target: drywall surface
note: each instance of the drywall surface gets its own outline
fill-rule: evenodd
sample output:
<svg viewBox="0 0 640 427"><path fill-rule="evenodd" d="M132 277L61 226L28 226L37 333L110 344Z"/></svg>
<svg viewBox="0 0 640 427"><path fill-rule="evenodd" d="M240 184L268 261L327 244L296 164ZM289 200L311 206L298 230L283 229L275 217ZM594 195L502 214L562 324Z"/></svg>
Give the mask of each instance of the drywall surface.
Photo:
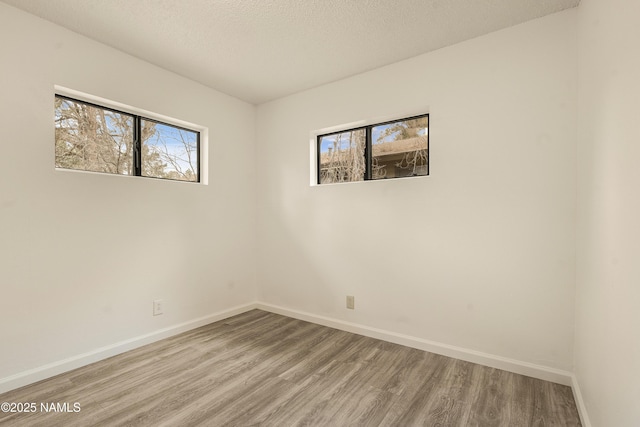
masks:
<svg viewBox="0 0 640 427"><path fill-rule="evenodd" d="M578 181L577 274L575 373L593 426L640 426L640 263L637 258L640 253L640 169L637 164L640 157L640 82L640 52L638 48L640 3L621 0L582 0L579 9L579 71Z"/></svg>
<svg viewBox="0 0 640 427"><path fill-rule="evenodd" d="M258 241L260 301L296 310L554 368L571 370L574 311L575 233L575 150L577 53L575 11L567 11L259 106L257 127L259 235ZM310 187L310 140L314 131L339 125L430 112L430 177ZM345 309L345 295L355 295L355 310Z"/></svg>
<svg viewBox="0 0 640 427"><path fill-rule="evenodd" d="M2 158L0 173L0 380L51 363L256 300L255 263L255 182L254 163L255 107L219 93L0 3L0 119ZM60 171L54 169L54 85L59 85L209 128L209 185L198 185L149 179ZM152 299L163 299L165 315L152 317Z"/></svg>

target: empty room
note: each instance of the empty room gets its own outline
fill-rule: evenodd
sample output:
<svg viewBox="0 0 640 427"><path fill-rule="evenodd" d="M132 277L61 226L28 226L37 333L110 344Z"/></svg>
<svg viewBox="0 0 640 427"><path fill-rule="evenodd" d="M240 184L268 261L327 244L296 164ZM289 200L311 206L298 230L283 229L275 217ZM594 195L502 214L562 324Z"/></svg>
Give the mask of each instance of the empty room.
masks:
<svg viewBox="0 0 640 427"><path fill-rule="evenodd" d="M0 175L0 426L546 426L640 427L640 143L640 2L636 0L237 0L0 0L0 126L3 157Z"/></svg>

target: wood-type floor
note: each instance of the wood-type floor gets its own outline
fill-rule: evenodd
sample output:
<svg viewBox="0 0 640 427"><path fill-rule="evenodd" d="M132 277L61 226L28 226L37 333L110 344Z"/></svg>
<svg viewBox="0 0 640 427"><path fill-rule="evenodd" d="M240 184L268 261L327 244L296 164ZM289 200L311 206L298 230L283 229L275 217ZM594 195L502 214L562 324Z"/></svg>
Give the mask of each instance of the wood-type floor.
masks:
<svg viewBox="0 0 640 427"><path fill-rule="evenodd" d="M134 350L1 395L0 402L36 403L38 411L34 413L0 413L0 426L333 426L580 426L579 418L570 387L560 385L398 345L258 310L254 310ZM40 404L61 403L63 412L44 412Z"/></svg>

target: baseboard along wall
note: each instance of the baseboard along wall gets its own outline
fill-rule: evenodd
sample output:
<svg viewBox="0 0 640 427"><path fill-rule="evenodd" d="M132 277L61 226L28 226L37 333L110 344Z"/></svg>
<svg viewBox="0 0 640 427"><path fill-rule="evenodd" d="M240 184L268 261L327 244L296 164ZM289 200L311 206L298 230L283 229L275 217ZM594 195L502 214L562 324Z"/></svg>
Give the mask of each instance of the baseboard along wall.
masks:
<svg viewBox="0 0 640 427"><path fill-rule="evenodd" d="M577 379L572 372L557 369L445 344L375 328L261 302L248 303L206 316L103 347L75 356L0 379L0 394L8 391L46 379L54 376L181 333L255 309L258 309L333 328L458 359L572 387L573 393L583 426L591 427Z"/></svg>
<svg viewBox="0 0 640 427"><path fill-rule="evenodd" d="M525 362L441 343L353 323L321 316L264 303L256 303L257 308L263 310L357 334L386 341L450 357L540 379L568 386L572 386L572 376L571 372Z"/></svg>
<svg viewBox="0 0 640 427"><path fill-rule="evenodd" d="M591 427L577 379L572 372L548 367L454 346L357 324L304 312L266 303L258 302L255 308L266 311L357 334L422 350L498 369L564 385L571 387L583 427Z"/></svg>
<svg viewBox="0 0 640 427"><path fill-rule="evenodd" d="M99 361L172 336L218 321L237 315L256 308L258 304L252 303L245 305L237 306L229 309L169 327L103 347L58 361L25 371L0 379L0 393L2 393L40 381Z"/></svg>

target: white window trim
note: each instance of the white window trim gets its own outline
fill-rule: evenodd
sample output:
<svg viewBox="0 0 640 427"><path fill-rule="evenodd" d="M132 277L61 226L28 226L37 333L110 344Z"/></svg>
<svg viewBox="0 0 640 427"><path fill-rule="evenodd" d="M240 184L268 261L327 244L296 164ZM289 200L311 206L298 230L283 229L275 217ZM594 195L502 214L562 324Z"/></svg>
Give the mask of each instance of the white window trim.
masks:
<svg viewBox="0 0 640 427"><path fill-rule="evenodd" d="M209 149L208 128L200 125L150 111L79 91L54 84L54 93L101 106L159 121L168 124L199 132L200 136L199 168L200 182L197 183L174 180L162 180L166 182L177 182L185 184L195 184L208 185L208 155ZM126 175L112 174L104 174L96 172L68 169L57 169L56 170L68 172L90 173L94 173L102 175L127 177Z"/></svg>
<svg viewBox="0 0 640 427"><path fill-rule="evenodd" d="M383 182L402 181L401 179L357 181L349 182L322 184L318 184L317 147L317 136L335 133L345 130L369 126L392 121L399 121L409 117L417 116L429 114L429 128L431 124L431 114L429 106L425 107L407 110L400 113L395 113L391 115L384 115L322 128L310 131L309 138L310 164L310 187L323 187L348 184L358 184L378 182ZM422 178L420 177L406 177L402 179Z"/></svg>

